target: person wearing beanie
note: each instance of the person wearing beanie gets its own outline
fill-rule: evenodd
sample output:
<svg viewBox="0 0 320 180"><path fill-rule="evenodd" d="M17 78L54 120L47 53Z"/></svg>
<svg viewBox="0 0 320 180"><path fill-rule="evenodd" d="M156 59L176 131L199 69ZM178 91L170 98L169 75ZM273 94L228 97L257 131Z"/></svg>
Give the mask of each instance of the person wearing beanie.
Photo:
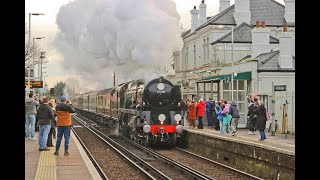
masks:
<svg viewBox="0 0 320 180"><path fill-rule="evenodd" d="M65 140L64 145L64 154L65 156L69 155L69 151L68 153L69 148L70 130L72 124L71 120L71 116L70 113L75 113L75 111L70 100L69 99L69 103L65 102L67 101L67 98L65 96L61 96L60 98L61 102L60 104L56 106L57 120L57 138L56 145L55 150L56 148L54 155L59 155L59 150L62 138L63 135Z"/></svg>

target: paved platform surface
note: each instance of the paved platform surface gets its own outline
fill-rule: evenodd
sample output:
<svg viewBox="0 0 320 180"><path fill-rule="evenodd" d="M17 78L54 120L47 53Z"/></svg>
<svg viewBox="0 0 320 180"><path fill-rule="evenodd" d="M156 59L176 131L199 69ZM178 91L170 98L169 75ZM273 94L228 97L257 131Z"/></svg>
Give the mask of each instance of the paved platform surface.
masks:
<svg viewBox="0 0 320 180"><path fill-rule="evenodd" d="M295 137L296 136L287 134L289 135L282 134L276 133L275 136L271 136L271 132L265 132L266 136L267 139L263 141L259 141L260 137L260 135L258 131L257 130L256 134L250 135L248 133L248 129L238 129L237 132L238 134L235 136L230 135L232 134L226 133L220 133L220 132L213 129L212 128L204 127L204 129L196 129L198 128L190 129L189 127L185 127L186 130L193 133L201 134L215 137L216 138L222 139L230 141L237 142L245 144L259 147L286 154L290 155L295 156Z"/></svg>
<svg viewBox="0 0 320 180"><path fill-rule="evenodd" d="M25 140L25 179L28 180L100 180L101 178L78 141L71 130L70 136L71 134L69 149L70 156L64 156L64 140L62 140L58 156L53 155L56 147L49 147L51 151L39 151L38 139L34 140ZM38 132L36 132L34 137L38 137ZM55 144L57 139L53 139Z"/></svg>

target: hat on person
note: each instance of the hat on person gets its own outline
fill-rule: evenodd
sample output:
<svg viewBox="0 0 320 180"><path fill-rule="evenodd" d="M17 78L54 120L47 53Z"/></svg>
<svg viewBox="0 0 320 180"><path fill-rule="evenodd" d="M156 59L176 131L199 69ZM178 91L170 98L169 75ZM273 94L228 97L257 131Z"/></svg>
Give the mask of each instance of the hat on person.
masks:
<svg viewBox="0 0 320 180"><path fill-rule="evenodd" d="M60 99L60 100L65 101L66 101L66 97L65 96L61 96Z"/></svg>

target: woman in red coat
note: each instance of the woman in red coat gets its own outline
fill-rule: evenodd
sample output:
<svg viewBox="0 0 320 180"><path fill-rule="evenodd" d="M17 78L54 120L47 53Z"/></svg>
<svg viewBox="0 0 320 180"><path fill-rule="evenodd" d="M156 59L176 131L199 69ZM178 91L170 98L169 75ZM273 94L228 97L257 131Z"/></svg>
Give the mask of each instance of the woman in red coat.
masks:
<svg viewBox="0 0 320 180"><path fill-rule="evenodd" d="M196 105L194 100L193 99L189 105L188 103L188 117L187 115L189 123L190 127L190 128L194 128L195 127L196 113Z"/></svg>
<svg viewBox="0 0 320 180"><path fill-rule="evenodd" d="M205 111L205 101L202 99L200 99L196 106L198 118L199 123L198 125L198 129L203 129L203 124L202 119L204 115Z"/></svg>

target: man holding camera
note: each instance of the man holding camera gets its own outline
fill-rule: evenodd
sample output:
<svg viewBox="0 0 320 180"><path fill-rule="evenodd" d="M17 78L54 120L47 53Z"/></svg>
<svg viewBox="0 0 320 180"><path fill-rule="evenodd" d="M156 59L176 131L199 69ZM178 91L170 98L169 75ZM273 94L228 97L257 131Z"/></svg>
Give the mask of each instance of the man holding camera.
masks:
<svg viewBox="0 0 320 180"><path fill-rule="evenodd" d="M60 97L61 102L60 104L56 106L57 120L57 135L56 148L55 146L56 151L55 151L54 155L59 155L59 150L62 138L63 135L65 140L64 145L64 154L65 156L69 155L68 149L69 149L70 129L72 124L71 120L71 116L70 113L75 113L75 111L69 99L67 103L67 101L65 96L61 96L61 99Z"/></svg>

